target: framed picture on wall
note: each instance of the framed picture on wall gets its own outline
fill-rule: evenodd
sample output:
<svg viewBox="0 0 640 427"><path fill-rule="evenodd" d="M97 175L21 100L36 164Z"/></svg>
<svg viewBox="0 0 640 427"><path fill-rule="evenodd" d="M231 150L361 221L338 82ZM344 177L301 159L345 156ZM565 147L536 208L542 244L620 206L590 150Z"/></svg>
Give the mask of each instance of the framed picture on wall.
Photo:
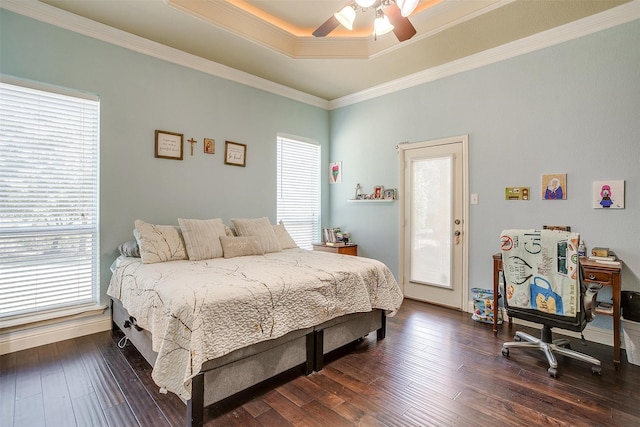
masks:
<svg viewBox="0 0 640 427"><path fill-rule="evenodd" d="M155 157L159 158L179 160L183 160L183 134L165 131L157 130L155 132Z"/></svg>
<svg viewBox="0 0 640 427"><path fill-rule="evenodd" d="M542 199L547 200L566 200L567 196L567 178L566 174L542 174L542 181L541 185L542 189Z"/></svg>
<svg viewBox="0 0 640 427"><path fill-rule="evenodd" d="M225 141L225 157L224 164L239 166L246 167L246 151L247 147L246 144L243 144L229 141Z"/></svg>
<svg viewBox="0 0 640 427"><path fill-rule="evenodd" d="M625 181L621 180L609 180L607 181L595 181L593 187L593 207L596 209L624 209L625 203Z"/></svg>
<svg viewBox="0 0 640 427"><path fill-rule="evenodd" d="M215 154L215 140L213 139L208 138L204 138L204 153L211 154Z"/></svg>

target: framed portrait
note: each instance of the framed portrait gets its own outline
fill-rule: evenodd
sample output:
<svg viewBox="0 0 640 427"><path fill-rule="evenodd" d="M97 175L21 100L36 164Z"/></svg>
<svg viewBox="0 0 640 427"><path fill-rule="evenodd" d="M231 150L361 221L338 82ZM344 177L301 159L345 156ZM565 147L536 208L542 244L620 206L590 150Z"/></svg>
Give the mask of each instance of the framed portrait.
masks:
<svg viewBox="0 0 640 427"><path fill-rule="evenodd" d="M208 138L204 138L204 153L209 154L215 154L215 140L213 139Z"/></svg>
<svg viewBox="0 0 640 427"><path fill-rule="evenodd" d="M373 189L373 198L376 199L381 199L383 196L384 187L382 186L374 186Z"/></svg>
<svg viewBox="0 0 640 427"><path fill-rule="evenodd" d="M179 160L183 160L183 134L165 131L157 130L155 132L155 157L159 158Z"/></svg>
<svg viewBox="0 0 640 427"><path fill-rule="evenodd" d="M607 181L595 181L593 184L593 208L598 209L624 209L625 205L625 180L609 180Z"/></svg>
<svg viewBox="0 0 640 427"><path fill-rule="evenodd" d="M541 185L542 190L541 195L543 200L566 200L567 196L567 174L543 174Z"/></svg>
<svg viewBox="0 0 640 427"><path fill-rule="evenodd" d="M246 144L243 144L229 141L225 141L225 158L224 163L230 165L246 167Z"/></svg>
<svg viewBox="0 0 640 427"><path fill-rule="evenodd" d="M395 200L396 198L396 190L394 189L388 189L384 190L384 199L388 199Z"/></svg>

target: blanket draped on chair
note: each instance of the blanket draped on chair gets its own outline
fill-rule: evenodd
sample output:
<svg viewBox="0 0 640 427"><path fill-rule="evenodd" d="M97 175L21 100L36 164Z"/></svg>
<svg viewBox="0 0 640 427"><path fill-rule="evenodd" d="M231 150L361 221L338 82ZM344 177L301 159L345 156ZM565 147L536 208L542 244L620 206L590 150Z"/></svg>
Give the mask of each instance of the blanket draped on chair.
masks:
<svg viewBox="0 0 640 427"><path fill-rule="evenodd" d="M579 290L577 249L580 234L550 230L504 230L501 234L501 241L503 268L506 286L505 294L508 305L522 308L538 310L549 313L574 317L579 310L578 298Z"/></svg>

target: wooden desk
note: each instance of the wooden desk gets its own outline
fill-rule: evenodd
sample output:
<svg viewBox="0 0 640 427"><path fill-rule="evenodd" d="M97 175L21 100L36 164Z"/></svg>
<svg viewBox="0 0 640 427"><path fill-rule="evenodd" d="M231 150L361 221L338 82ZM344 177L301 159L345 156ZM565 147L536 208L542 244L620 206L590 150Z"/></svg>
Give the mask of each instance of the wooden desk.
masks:
<svg viewBox="0 0 640 427"><path fill-rule="evenodd" d="M357 256L357 244L347 244L343 246L330 246L323 244L313 244L313 251L321 251L341 254Z"/></svg>
<svg viewBox="0 0 640 427"><path fill-rule="evenodd" d="M620 312L621 290L621 266L610 265L591 261L585 258L580 258L580 265L583 270L583 280L588 283L596 283L606 286L612 286L612 293L613 313L597 310L597 314L602 315L613 316L614 352L614 364L617 369L620 363ZM493 275L494 307L493 328L494 336L497 336L498 307L499 287L499 274L502 269L502 263L501 254L494 254L493 261L494 270Z"/></svg>

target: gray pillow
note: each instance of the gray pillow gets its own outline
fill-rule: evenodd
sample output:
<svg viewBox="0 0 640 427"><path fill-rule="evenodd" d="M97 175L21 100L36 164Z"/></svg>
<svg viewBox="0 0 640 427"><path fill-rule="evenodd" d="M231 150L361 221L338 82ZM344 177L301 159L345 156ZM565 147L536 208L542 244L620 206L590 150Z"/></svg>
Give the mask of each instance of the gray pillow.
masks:
<svg viewBox="0 0 640 427"><path fill-rule="evenodd" d="M274 231L282 249L298 248L298 246L286 229L283 223L281 223L273 226Z"/></svg>
<svg viewBox="0 0 640 427"><path fill-rule="evenodd" d="M140 258L140 254L139 247L136 241L129 241L121 244L118 248L119 252L122 256L131 257L135 257Z"/></svg>

